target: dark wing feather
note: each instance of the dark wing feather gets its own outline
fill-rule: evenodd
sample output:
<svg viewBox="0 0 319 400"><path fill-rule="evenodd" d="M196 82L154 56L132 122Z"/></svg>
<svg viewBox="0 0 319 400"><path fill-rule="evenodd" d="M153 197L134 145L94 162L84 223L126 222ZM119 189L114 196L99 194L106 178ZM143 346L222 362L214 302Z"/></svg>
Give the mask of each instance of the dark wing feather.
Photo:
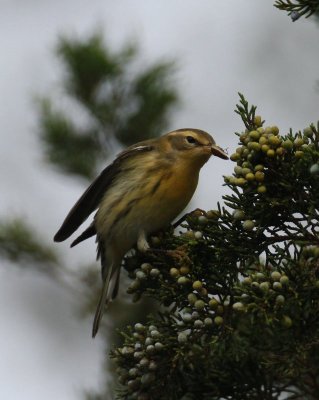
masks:
<svg viewBox="0 0 319 400"><path fill-rule="evenodd" d="M116 168L114 163L104 169L101 173L86 190L69 212L62 225L54 237L54 241L59 242L63 241L69 237L87 218L97 207L104 194L106 189L113 180L116 173Z"/></svg>
<svg viewBox="0 0 319 400"><path fill-rule="evenodd" d="M134 145L121 153L120 153L113 163L104 169L101 173L86 190L69 212L62 225L54 237L54 241L59 242L63 241L73 234L75 231L88 217L98 206L106 191L113 181L116 176L120 171L123 160L131 156L140 152L151 151L154 147L150 144L152 140Z"/></svg>
<svg viewBox="0 0 319 400"><path fill-rule="evenodd" d="M72 242L70 246L71 248L75 246L81 242L97 234L96 227L95 229L94 221L85 231L81 233L79 237L78 237Z"/></svg>

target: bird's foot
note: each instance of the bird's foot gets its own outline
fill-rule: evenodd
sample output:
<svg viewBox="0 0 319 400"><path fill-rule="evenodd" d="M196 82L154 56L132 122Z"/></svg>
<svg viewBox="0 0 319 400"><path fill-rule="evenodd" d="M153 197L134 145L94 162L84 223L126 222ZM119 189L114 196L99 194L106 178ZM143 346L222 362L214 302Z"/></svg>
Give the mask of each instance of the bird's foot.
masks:
<svg viewBox="0 0 319 400"><path fill-rule="evenodd" d="M191 265L192 263L189 257L188 258L187 246L184 245L172 250L153 248L149 248L147 251L148 254L152 255L157 257L162 255L163 256L169 257L175 261L178 265Z"/></svg>

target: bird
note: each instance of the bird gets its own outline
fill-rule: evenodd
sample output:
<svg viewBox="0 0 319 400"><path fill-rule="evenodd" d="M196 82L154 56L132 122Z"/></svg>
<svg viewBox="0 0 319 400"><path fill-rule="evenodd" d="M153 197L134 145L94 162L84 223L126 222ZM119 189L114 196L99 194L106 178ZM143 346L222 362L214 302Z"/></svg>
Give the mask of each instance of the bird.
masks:
<svg viewBox="0 0 319 400"><path fill-rule="evenodd" d="M101 259L101 271L103 286L93 322L92 337L96 336L104 311L108 305L118 294L121 264L126 253L136 245L139 251L145 252L151 249L148 240L149 235L166 228L184 209L191 199L197 187L200 171L203 166L213 155L223 159L228 159L226 152L216 144L212 136L201 129L184 128L175 130L156 138L149 139L135 144L122 151L111 164L104 169L86 190L71 209L54 237L54 242L61 242L69 238L92 213L96 211L91 224L72 242L71 247L95 235L97 244L97 259Z"/></svg>

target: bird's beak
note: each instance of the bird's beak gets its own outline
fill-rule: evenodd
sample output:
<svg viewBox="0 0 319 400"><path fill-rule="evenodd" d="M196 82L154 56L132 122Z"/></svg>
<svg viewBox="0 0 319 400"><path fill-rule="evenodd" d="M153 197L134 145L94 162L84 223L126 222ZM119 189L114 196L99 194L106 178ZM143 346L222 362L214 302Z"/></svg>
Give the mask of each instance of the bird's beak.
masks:
<svg viewBox="0 0 319 400"><path fill-rule="evenodd" d="M211 152L213 155L226 160L229 158L225 152L220 147L216 145L212 145L211 148Z"/></svg>

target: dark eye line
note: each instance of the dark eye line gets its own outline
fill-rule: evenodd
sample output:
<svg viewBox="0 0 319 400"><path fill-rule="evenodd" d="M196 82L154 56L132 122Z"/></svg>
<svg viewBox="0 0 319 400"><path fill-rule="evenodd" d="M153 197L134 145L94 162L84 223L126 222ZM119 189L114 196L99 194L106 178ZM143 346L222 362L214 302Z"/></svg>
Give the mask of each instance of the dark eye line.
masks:
<svg viewBox="0 0 319 400"><path fill-rule="evenodd" d="M197 140L192 136L187 136L186 139L188 142L188 143L195 144L199 144Z"/></svg>

